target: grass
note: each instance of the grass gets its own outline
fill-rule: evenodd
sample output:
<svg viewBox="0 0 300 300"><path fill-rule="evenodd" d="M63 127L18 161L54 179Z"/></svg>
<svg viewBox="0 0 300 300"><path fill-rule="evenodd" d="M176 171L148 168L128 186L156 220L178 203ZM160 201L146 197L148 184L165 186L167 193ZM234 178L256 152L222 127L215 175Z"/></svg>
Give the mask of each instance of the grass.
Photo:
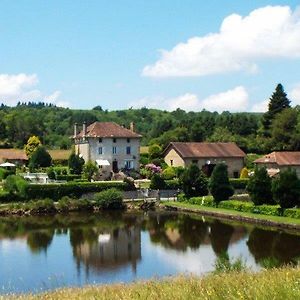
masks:
<svg viewBox="0 0 300 300"><path fill-rule="evenodd" d="M146 299L162 299L166 300L187 299L191 300L196 299L262 299L266 300L271 299L300 299L300 269L287 268L265 270L258 273L244 272L246 271L214 274L202 278L194 277L185 277L181 276L162 280L154 280L129 284L117 284L101 286L88 286L81 288L66 288L35 295L25 295L6 297L5 299L67 299L121 299L125 300Z"/></svg>
<svg viewBox="0 0 300 300"><path fill-rule="evenodd" d="M210 212L216 214L223 214L233 216L238 216L250 218L257 220L260 220L271 221L275 223L281 224L285 224L300 225L300 219L278 216L274 216L258 214L243 212L227 209L211 207L202 206L200 205L192 204L185 202L164 202L164 205L191 210L197 212L201 213L202 212Z"/></svg>

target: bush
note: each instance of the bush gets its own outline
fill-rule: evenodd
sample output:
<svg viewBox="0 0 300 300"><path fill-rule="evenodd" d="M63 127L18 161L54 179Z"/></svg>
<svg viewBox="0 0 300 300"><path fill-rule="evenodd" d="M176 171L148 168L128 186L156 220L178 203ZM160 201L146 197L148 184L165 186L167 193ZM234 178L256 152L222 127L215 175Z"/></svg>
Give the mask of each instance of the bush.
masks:
<svg viewBox="0 0 300 300"><path fill-rule="evenodd" d="M229 209L244 212L252 212L253 208L254 208L254 204L250 202L239 201L235 200L228 200L226 201L221 201L218 206L220 208Z"/></svg>
<svg viewBox="0 0 300 300"><path fill-rule="evenodd" d="M27 196L27 192L29 185L28 183L23 177L15 175L9 175L6 179L3 186L4 190L11 194L16 195L20 197L24 198Z"/></svg>
<svg viewBox="0 0 300 300"><path fill-rule="evenodd" d="M81 180L81 175L72 174L69 174L65 175L56 175L56 180L64 181L68 181Z"/></svg>
<svg viewBox="0 0 300 300"><path fill-rule="evenodd" d="M249 178L249 173L247 168L245 167L241 170L240 177L242 179Z"/></svg>
<svg viewBox="0 0 300 300"><path fill-rule="evenodd" d="M83 168L83 175L84 175L83 177L87 179L88 181L92 181L90 180L97 174L98 170L97 166L93 163L90 161L86 163Z"/></svg>
<svg viewBox="0 0 300 300"><path fill-rule="evenodd" d="M185 169L185 168L180 166L178 167L173 167L175 171L177 179L178 177L179 179L182 175Z"/></svg>
<svg viewBox="0 0 300 300"><path fill-rule="evenodd" d="M15 170L9 170L2 168L0 168L0 181L6 179L9 175L13 175L15 174Z"/></svg>
<svg viewBox="0 0 300 300"><path fill-rule="evenodd" d="M248 184L249 180L248 178L230 178L229 181L233 188L236 189L246 189Z"/></svg>
<svg viewBox="0 0 300 300"><path fill-rule="evenodd" d="M145 165L149 163L150 161L149 162L149 157L148 153L141 153L140 156L140 163L141 165Z"/></svg>
<svg viewBox="0 0 300 300"><path fill-rule="evenodd" d="M165 180L170 180L175 178L176 177L176 173L174 168L169 166L170 167L167 167L164 171L163 169L162 175Z"/></svg>
<svg viewBox="0 0 300 300"><path fill-rule="evenodd" d="M261 167L263 168L255 168L254 175L250 177L247 187L247 189L249 193L251 199L255 205L270 204L274 204L274 203L271 190L271 179L269 176L265 167Z"/></svg>
<svg viewBox="0 0 300 300"><path fill-rule="evenodd" d="M49 169L48 167L47 174L49 178L50 179L55 180L56 178L56 174L53 168L51 166Z"/></svg>
<svg viewBox="0 0 300 300"><path fill-rule="evenodd" d="M293 209L289 208L291 209L285 209L283 215L283 216L293 218L300 219L300 211L299 207L298 209Z"/></svg>
<svg viewBox="0 0 300 300"><path fill-rule="evenodd" d="M91 202L89 200L85 199L76 200L71 198L67 196L65 196L59 200L57 206L58 210L65 212L77 210L88 210L93 208L93 206Z"/></svg>
<svg viewBox="0 0 300 300"><path fill-rule="evenodd" d="M252 212L254 213L266 215L279 216L283 215L282 214L281 210L279 205L261 205L253 207L253 208Z"/></svg>
<svg viewBox="0 0 300 300"><path fill-rule="evenodd" d="M123 208L123 194L119 190L112 188L113 189L109 189L96 194L94 200L95 198L96 205L103 209L118 209Z"/></svg>
<svg viewBox="0 0 300 300"><path fill-rule="evenodd" d="M234 191L234 190L229 181L228 176L227 166L226 165L221 163L221 164L216 165L216 166L213 171L209 182L209 188L212 195L214 199L217 204L221 201L223 200L227 200L233 195Z"/></svg>
<svg viewBox="0 0 300 300"><path fill-rule="evenodd" d="M199 205L209 207L214 207L215 205L214 200L212 196L204 196L202 197L193 197L188 199L187 202L191 204Z"/></svg>
<svg viewBox="0 0 300 300"><path fill-rule="evenodd" d="M165 189L170 190L177 190L181 188L181 187L180 183L178 179L174 179L172 180L165 180Z"/></svg>
<svg viewBox="0 0 300 300"><path fill-rule="evenodd" d="M0 191L0 203L7 203L12 202L19 201L21 200L19 196L11 194L8 192L4 191Z"/></svg>
<svg viewBox="0 0 300 300"><path fill-rule="evenodd" d="M60 199L59 200L57 206L57 207L60 211L64 211L65 212L70 210L71 206L71 198L67 197L69 196L65 196Z"/></svg>
<svg viewBox="0 0 300 300"><path fill-rule="evenodd" d="M165 181L161 175L157 174L153 174L152 178L151 179L150 185L150 189L164 189L166 188L166 184Z"/></svg>
<svg viewBox="0 0 300 300"><path fill-rule="evenodd" d="M30 201L25 205L25 209L30 211L31 213L36 214L54 212L56 212L56 209L54 203L51 199L42 199L44 200Z"/></svg>
<svg viewBox="0 0 300 300"><path fill-rule="evenodd" d="M154 144L150 146L149 147L149 155L150 159L153 159L160 158L162 154L162 149L158 144Z"/></svg>
<svg viewBox="0 0 300 300"><path fill-rule="evenodd" d="M204 196L208 194L208 180L204 173L199 169L197 165L193 164L192 164L187 168L186 168L180 178L180 180L182 187L183 191L186 195L187 197Z"/></svg>
<svg viewBox="0 0 300 300"><path fill-rule="evenodd" d="M39 168L48 167L51 165L52 159L50 155L44 147L40 146L32 153L32 154L29 161L29 166L30 170L38 169Z"/></svg>
<svg viewBox="0 0 300 300"><path fill-rule="evenodd" d="M274 179L272 186L272 190L274 199L282 208L291 208L296 206L300 204L300 182L295 171L296 170L288 169L287 170L283 170L279 173L279 177Z"/></svg>
<svg viewBox="0 0 300 300"><path fill-rule="evenodd" d="M78 175L82 173L84 164L85 162L83 158L78 155L76 155L73 151L70 156L68 160L68 166L71 174L76 174Z"/></svg>

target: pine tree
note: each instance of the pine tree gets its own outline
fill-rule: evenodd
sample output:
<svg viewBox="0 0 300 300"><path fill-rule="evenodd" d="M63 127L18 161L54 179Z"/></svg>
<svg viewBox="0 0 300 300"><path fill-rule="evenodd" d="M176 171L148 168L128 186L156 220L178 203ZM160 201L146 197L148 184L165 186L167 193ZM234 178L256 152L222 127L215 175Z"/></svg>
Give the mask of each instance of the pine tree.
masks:
<svg viewBox="0 0 300 300"><path fill-rule="evenodd" d="M276 88L270 99L268 107L268 111L264 114L262 124L263 122L264 133L267 137L268 136L270 135L269 131L272 124L272 122L276 114L280 113L283 110L291 107L290 105L290 101L287 97L287 95L284 91L284 90L283 86L279 83L276 87Z"/></svg>

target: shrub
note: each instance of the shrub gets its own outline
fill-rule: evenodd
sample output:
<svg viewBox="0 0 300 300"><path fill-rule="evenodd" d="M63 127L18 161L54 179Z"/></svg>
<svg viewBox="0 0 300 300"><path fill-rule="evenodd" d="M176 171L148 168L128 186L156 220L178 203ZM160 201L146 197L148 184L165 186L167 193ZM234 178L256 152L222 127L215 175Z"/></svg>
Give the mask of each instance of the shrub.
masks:
<svg viewBox="0 0 300 300"><path fill-rule="evenodd" d="M181 187L180 183L178 179L173 179L171 180L165 180L165 189L170 190L177 190L181 188Z"/></svg>
<svg viewBox="0 0 300 300"><path fill-rule="evenodd" d="M59 200L57 206L57 207L60 211L64 211L65 212L70 210L71 206L71 199L67 196L65 196L60 199Z"/></svg>
<svg viewBox="0 0 300 300"><path fill-rule="evenodd" d="M161 175L157 174L153 174L152 179L151 177L150 188L153 189L164 189L166 188L166 184L165 181Z"/></svg>
<svg viewBox="0 0 300 300"><path fill-rule="evenodd" d="M140 156L140 163L141 165L145 165L149 163L149 157L148 153L141 153Z"/></svg>
<svg viewBox="0 0 300 300"><path fill-rule="evenodd" d="M252 212L254 213L266 215L278 216L282 215L282 213L279 205L260 205L253 207L253 208Z"/></svg>
<svg viewBox="0 0 300 300"><path fill-rule="evenodd" d="M215 205L214 200L212 196L204 196L202 197L193 197L188 199L187 201L188 203L198 205L210 207L214 207Z"/></svg>
<svg viewBox="0 0 300 300"><path fill-rule="evenodd" d="M15 175L9 175L6 179L3 186L4 190L11 194L13 194L22 197L26 197L28 188L29 186L28 182L23 178L21 176Z"/></svg>
<svg viewBox="0 0 300 300"><path fill-rule="evenodd" d="M149 155L150 159L153 159L160 158L162 154L162 149L158 144L154 144L150 146L149 147Z"/></svg>
<svg viewBox="0 0 300 300"><path fill-rule="evenodd" d="M15 174L15 170L9 170L2 168L0 168L0 181L6 179L9 175L13 175Z"/></svg>
<svg viewBox="0 0 300 300"><path fill-rule="evenodd" d="M45 199L43 200L31 201L26 204L25 207L26 209L30 210L31 213L38 214L43 213L56 212L56 209L54 203L51 199Z"/></svg>
<svg viewBox="0 0 300 300"><path fill-rule="evenodd" d="M26 155L30 158L32 154L36 151L39 146L41 146L41 142L37 136L32 136L28 139L27 143L24 148Z"/></svg>
<svg viewBox="0 0 300 300"><path fill-rule="evenodd" d="M211 176L209 183L209 188L212 195L214 199L217 204L221 201L224 200L228 200L230 196L232 196L234 192L234 190L229 181L228 176L227 166L224 164L218 164L214 169Z"/></svg>
<svg viewBox="0 0 300 300"><path fill-rule="evenodd" d="M84 164L85 162L83 158L78 155L76 155L73 151L69 157L68 162L68 166L71 174L76 174L78 175L82 173Z"/></svg>
<svg viewBox="0 0 300 300"><path fill-rule="evenodd" d="M187 168L186 168L180 178L180 180L182 187L183 191L186 195L187 197L204 196L208 194L208 180L204 173L199 169L197 165L193 164L192 164Z"/></svg>
<svg viewBox="0 0 300 300"><path fill-rule="evenodd" d="M49 167L51 164L52 159L50 155L47 151L43 146L39 146L32 154L29 161L29 168L32 170L45 167Z"/></svg>
<svg viewBox="0 0 300 300"><path fill-rule="evenodd" d="M68 181L81 180L81 175L72 174L68 174L66 175L56 175L56 179L59 180L64 181Z"/></svg>
<svg viewBox="0 0 300 300"><path fill-rule="evenodd" d="M49 178L50 179L55 180L56 178L56 174L53 168L51 166L49 169L48 167L47 174Z"/></svg>
<svg viewBox="0 0 300 300"><path fill-rule="evenodd" d="M85 177L88 181L92 181L90 180L97 174L98 170L97 166L93 163L91 161L87 162L84 166L83 169L84 179Z"/></svg>
<svg viewBox="0 0 300 300"><path fill-rule="evenodd" d="M290 209L285 209L283 215L283 216L287 217L300 219L300 211L299 207L298 209L294 209L288 208Z"/></svg>
<svg viewBox="0 0 300 300"><path fill-rule="evenodd" d="M279 177L274 179L272 186L272 190L274 199L282 208L291 208L296 206L300 204L300 182L295 171L296 170L288 169L287 170L283 170L279 173Z"/></svg>
<svg viewBox="0 0 300 300"><path fill-rule="evenodd" d="M252 212L252 211L254 207L253 203L249 202L240 201L234 200L228 200L226 201L221 201L218 206L220 208L229 209L244 212Z"/></svg>
<svg viewBox="0 0 300 300"><path fill-rule="evenodd" d="M164 170L163 170L162 174L164 179L166 180L170 180L175 178L176 177L176 173L174 168L169 166L170 167L168 167Z"/></svg>
<svg viewBox="0 0 300 300"><path fill-rule="evenodd" d="M249 173L247 168L245 167L241 170L240 177L242 179L249 178Z"/></svg>
<svg viewBox="0 0 300 300"><path fill-rule="evenodd" d="M96 194L94 200L95 198L96 205L103 209L118 209L123 208L123 194L119 190L112 188L113 189L109 189Z"/></svg>
<svg viewBox="0 0 300 300"><path fill-rule="evenodd" d="M180 166L178 167L173 167L175 171L177 179L178 177L179 179L182 175L185 169L185 168Z"/></svg>
<svg viewBox="0 0 300 300"><path fill-rule="evenodd" d="M247 183L248 185L249 179L247 178L230 178L229 181L231 185L232 185L234 189L246 189L247 187Z"/></svg>
<svg viewBox="0 0 300 300"><path fill-rule="evenodd" d="M249 193L251 199L255 205L269 204L273 204L274 203L271 190L271 179L269 176L265 167L261 167L263 168L255 168L254 175L250 177L247 187L247 189Z"/></svg>

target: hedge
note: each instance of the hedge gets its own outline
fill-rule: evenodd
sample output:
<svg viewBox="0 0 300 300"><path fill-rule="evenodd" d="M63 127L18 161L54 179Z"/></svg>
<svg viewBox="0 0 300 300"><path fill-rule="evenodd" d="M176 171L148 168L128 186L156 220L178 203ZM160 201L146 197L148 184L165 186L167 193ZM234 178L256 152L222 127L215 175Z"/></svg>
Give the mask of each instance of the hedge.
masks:
<svg viewBox="0 0 300 300"><path fill-rule="evenodd" d="M125 191L132 190L132 187L127 184L128 183L120 182L106 181L108 182L72 182L64 184L30 184L27 190L27 199L42 198L50 198L54 200L57 200L65 196L68 196L76 198L88 193L100 192L110 188L114 188Z"/></svg>
<svg viewBox="0 0 300 300"><path fill-rule="evenodd" d="M0 203L2 203L17 202L21 200L20 197L17 196L4 191L0 191Z"/></svg>
<svg viewBox="0 0 300 300"><path fill-rule="evenodd" d="M165 180L165 183L166 185L165 189L170 190L176 190L181 188L180 184L178 179L174 179L170 180Z"/></svg>
<svg viewBox="0 0 300 300"><path fill-rule="evenodd" d="M252 212L254 207L254 204L251 202L240 201L234 200L231 200L227 201L221 201L218 206L219 208L230 209L243 212Z"/></svg>
<svg viewBox="0 0 300 300"><path fill-rule="evenodd" d="M254 206L252 213L256 213L266 215L277 216L281 216L282 214L282 210L279 205L261 205L257 206Z"/></svg>
<svg viewBox="0 0 300 300"><path fill-rule="evenodd" d="M247 185L249 181L249 179L247 178L230 178L229 180L234 189L246 189Z"/></svg>
<svg viewBox="0 0 300 300"><path fill-rule="evenodd" d="M216 206L215 205L214 200L212 196L205 196L203 197L192 197L187 200L188 203L193 204L205 206L212 207Z"/></svg>
<svg viewBox="0 0 300 300"><path fill-rule="evenodd" d="M69 174L67 175L56 175L56 180L67 181L69 181L80 180L82 176L80 175L73 174Z"/></svg>
<svg viewBox="0 0 300 300"><path fill-rule="evenodd" d="M283 215L283 216L293 218L300 219L300 208L291 208L289 209L285 209Z"/></svg>

